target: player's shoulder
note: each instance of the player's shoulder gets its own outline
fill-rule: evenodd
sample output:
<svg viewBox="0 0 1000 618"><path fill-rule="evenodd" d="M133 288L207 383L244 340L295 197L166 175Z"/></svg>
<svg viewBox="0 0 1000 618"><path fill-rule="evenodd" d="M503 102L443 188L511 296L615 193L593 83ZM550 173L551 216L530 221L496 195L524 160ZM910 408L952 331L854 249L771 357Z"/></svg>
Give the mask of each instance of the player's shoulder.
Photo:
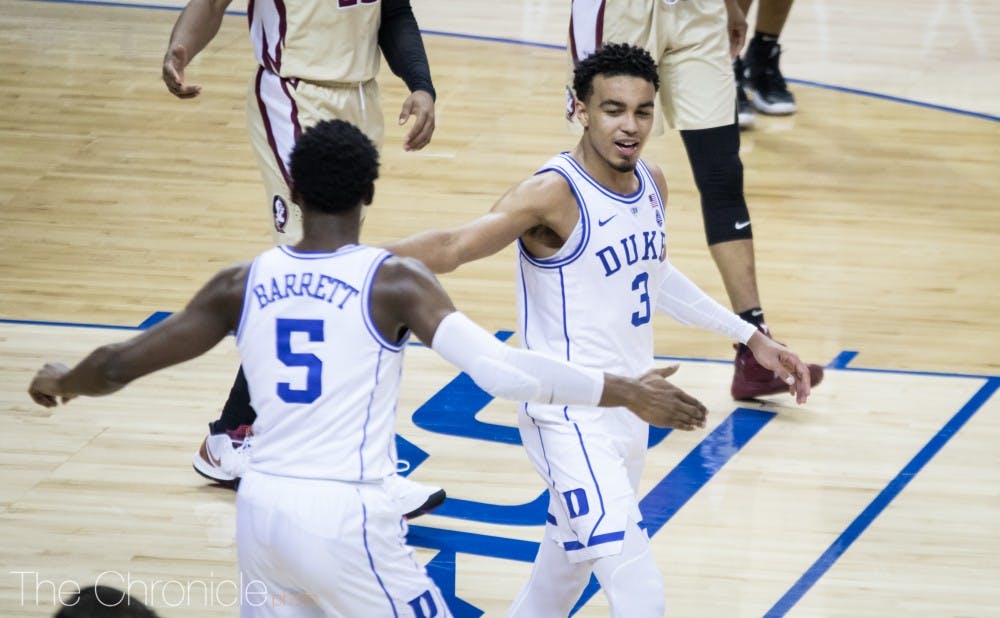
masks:
<svg viewBox="0 0 1000 618"><path fill-rule="evenodd" d="M372 283L374 292L402 292L411 291L430 281L434 281L434 276L430 269L421 261L417 258L394 255L390 253L381 264Z"/></svg>
<svg viewBox="0 0 1000 618"><path fill-rule="evenodd" d="M661 167L657 164L651 161L645 159L641 159L642 163L648 170L651 176L658 182L665 182L665 176L663 172Z"/></svg>
<svg viewBox="0 0 1000 618"><path fill-rule="evenodd" d="M542 170L523 180L512 190L516 193L531 198L531 203L554 204L563 202L568 203L575 203L575 197L571 186L565 176L557 170L550 168L543 168Z"/></svg>
<svg viewBox="0 0 1000 618"><path fill-rule="evenodd" d="M661 167L655 163L647 160L642 160L643 164L649 172L650 176L659 188L661 192L665 192L667 187L667 183L665 175L663 172Z"/></svg>

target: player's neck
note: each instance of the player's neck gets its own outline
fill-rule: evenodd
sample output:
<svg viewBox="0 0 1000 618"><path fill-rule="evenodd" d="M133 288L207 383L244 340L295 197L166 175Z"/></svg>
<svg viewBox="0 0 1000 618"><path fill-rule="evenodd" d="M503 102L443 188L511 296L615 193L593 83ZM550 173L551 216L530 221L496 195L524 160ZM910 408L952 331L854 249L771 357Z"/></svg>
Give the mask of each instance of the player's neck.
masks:
<svg viewBox="0 0 1000 618"><path fill-rule="evenodd" d="M608 161L597 153L593 148L588 148L582 140L571 153L572 158L577 161L590 176L601 185L612 192L624 195L629 195L637 189L638 180L634 168L626 171L621 171L612 167Z"/></svg>
<svg viewBox="0 0 1000 618"><path fill-rule="evenodd" d="M303 213L303 237L294 247L297 251L306 252L319 252L334 251L346 245L358 244L360 233L360 218L357 212L338 215L311 213Z"/></svg>

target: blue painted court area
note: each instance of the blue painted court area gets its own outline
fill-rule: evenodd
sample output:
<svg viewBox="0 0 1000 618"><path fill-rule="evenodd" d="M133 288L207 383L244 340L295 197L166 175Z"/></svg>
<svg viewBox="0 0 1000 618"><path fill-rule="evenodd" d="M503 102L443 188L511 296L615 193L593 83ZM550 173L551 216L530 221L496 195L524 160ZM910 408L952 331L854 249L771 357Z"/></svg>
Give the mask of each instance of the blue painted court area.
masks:
<svg viewBox="0 0 1000 618"><path fill-rule="evenodd" d="M1000 377L849 367L859 352L845 350L827 365L828 371L837 371L982 380L983 384L913 456L797 579L788 582L787 590L765 615L775 617L787 614L868 529L902 491L1000 388ZM766 427L776 414L765 410L737 407L700 442L641 499L642 524L652 538L749 443ZM457 557L462 554L531 563L538 548L537 542L412 524L408 538L411 545L437 551L427 566L458 618L479 617L483 611L456 596L455 586ZM493 400L464 374L459 374L413 412L412 421L420 429L461 439L470 439L514 446L521 445L516 427L480 422L475 416ZM545 520L548 503L547 491L542 490L538 497L521 505L506 505L451 498L434 514L441 517L491 524L540 527ZM156 312L135 327L22 320L0 320L0 324L130 330L144 330L169 316L168 312ZM407 475L434 455L403 436L396 437L400 456L411 462ZM600 590L593 577L577 605L577 610ZM649 446L654 449L670 432L652 428ZM657 357L661 360L679 360L690 363L730 363L711 359ZM502 331L496 336L506 341L513 333Z"/></svg>

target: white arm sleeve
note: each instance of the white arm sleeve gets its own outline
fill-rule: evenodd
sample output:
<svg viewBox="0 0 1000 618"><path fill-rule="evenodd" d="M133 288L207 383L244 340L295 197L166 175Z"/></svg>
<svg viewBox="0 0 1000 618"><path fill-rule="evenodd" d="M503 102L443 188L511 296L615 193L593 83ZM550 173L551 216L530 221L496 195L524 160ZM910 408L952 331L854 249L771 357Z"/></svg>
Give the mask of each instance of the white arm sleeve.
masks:
<svg viewBox="0 0 1000 618"><path fill-rule="evenodd" d="M499 341L457 310L445 317L436 330L431 346L434 351L469 375L479 387L494 396L517 401L526 401L550 404L596 406L600 401L604 385L604 375L602 371L583 367L527 350L516 349Z"/></svg>
<svg viewBox="0 0 1000 618"><path fill-rule="evenodd" d="M683 324L707 329L745 344L756 331L756 327L740 318L707 295L682 273L666 261L663 266L664 276L656 298L656 309Z"/></svg>

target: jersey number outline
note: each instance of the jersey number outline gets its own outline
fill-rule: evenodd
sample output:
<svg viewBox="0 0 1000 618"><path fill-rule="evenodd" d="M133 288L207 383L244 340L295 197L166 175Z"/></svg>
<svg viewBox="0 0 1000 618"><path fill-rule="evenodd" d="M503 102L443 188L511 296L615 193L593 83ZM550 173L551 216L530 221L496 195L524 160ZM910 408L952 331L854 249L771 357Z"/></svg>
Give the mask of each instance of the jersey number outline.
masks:
<svg viewBox="0 0 1000 618"><path fill-rule="evenodd" d="M306 379L306 387L302 389L295 389L287 382L278 382L277 387L277 396L287 403L312 403L318 399L322 393L322 360L313 354L293 352L291 348L291 334L295 332L303 332L307 334L310 342L324 342L324 320L276 318L276 346L277 358L288 367L303 367L307 368Z"/></svg>
<svg viewBox="0 0 1000 618"><path fill-rule="evenodd" d="M637 327L650 321L651 313L650 299L648 291L648 279L649 277L647 272L641 272L633 279L631 287L632 291L641 291L639 297L639 301L642 305L642 313L638 312L634 312L631 317L631 321L632 325Z"/></svg>

